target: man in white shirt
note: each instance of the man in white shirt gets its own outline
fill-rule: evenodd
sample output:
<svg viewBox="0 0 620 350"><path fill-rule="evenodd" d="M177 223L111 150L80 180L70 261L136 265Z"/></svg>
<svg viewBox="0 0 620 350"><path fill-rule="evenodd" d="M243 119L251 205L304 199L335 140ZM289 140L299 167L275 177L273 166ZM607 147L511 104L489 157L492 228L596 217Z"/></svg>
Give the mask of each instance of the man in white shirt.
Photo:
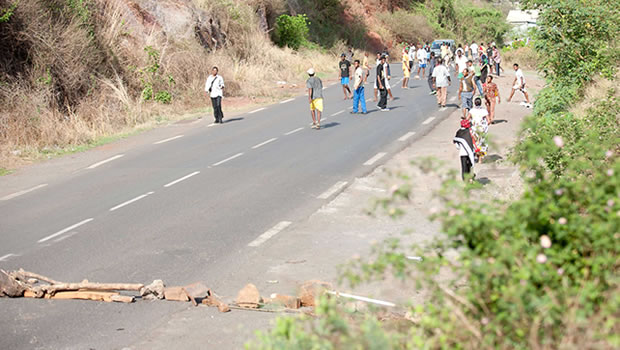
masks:
<svg viewBox="0 0 620 350"><path fill-rule="evenodd" d="M418 44L418 49L416 55L418 62L417 78L424 78L426 65L427 55L427 53L424 49L421 44L419 46ZM420 75L420 70L422 70L422 75Z"/></svg>
<svg viewBox="0 0 620 350"><path fill-rule="evenodd" d="M463 72L467 67L467 62L468 60L466 56L464 55L462 50L460 51L457 50L457 56L455 59L456 70L459 79L462 78L462 74Z"/></svg>
<svg viewBox="0 0 620 350"><path fill-rule="evenodd" d="M218 68L213 66L212 70L212 74L208 78L205 85L205 90L206 94L210 97L212 104L214 112L215 123L223 124L223 120L224 116L222 110L222 106L223 90L225 87L224 83L224 79L218 74Z"/></svg>
<svg viewBox="0 0 620 350"><path fill-rule="evenodd" d="M443 59L437 59L437 65L434 69L432 74L433 80L433 84L437 91L436 95L437 99L438 106L442 107L446 107L447 88L451 83L450 74L447 68L443 63Z"/></svg>
<svg viewBox="0 0 620 350"><path fill-rule="evenodd" d="M412 44L410 48L408 53L409 59L409 65L410 71L413 71L413 68L416 56L416 48L415 44Z"/></svg>
<svg viewBox="0 0 620 350"><path fill-rule="evenodd" d="M352 114L357 114L359 110L359 106L361 103L362 114L367 114L366 104L364 91L365 89L363 84L364 80L364 74L363 70L360 65L360 61L355 59L354 64L354 89Z"/></svg>
<svg viewBox="0 0 620 350"><path fill-rule="evenodd" d="M510 95L507 101L510 102L516 90L520 91L524 94L526 101L526 107L530 108L531 104L526 88L526 84L524 75L522 71L516 62L513 66L515 73L515 78L513 82L513 87Z"/></svg>
<svg viewBox="0 0 620 350"><path fill-rule="evenodd" d="M470 46L471 51L472 55L472 56L474 60L478 58L478 46L474 40Z"/></svg>

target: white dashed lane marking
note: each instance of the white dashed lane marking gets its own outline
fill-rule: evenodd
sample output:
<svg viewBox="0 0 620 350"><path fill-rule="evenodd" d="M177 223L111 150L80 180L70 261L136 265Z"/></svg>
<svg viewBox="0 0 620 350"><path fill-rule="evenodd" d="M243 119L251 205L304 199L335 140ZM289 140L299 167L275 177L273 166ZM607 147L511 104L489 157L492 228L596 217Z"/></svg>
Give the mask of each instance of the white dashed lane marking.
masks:
<svg viewBox="0 0 620 350"><path fill-rule="evenodd" d="M387 154L384 152L380 152L370 159L363 164L367 166L368 166L372 165L385 156Z"/></svg>
<svg viewBox="0 0 620 350"><path fill-rule="evenodd" d="M248 246L252 247L256 247L259 246L269 239L271 238L292 224L288 221L282 221L269 230L264 233L248 244Z"/></svg>
<svg viewBox="0 0 620 350"><path fill-rule="evenodd" d="M280 104L284 104L289 102L294 101L294 98L291 98L280 102Z"/></svg>
<svg viewBox="0 0 620 350"><path fill-rule="evenodd" d="M290 131L284 134L286 135L289 136L287 135L291 135L304 129L305 128L301 127Z"/></svg>
<svg viewBox="0 0 620 350"><path fill-rule="evenodd" d="M89 218L66 228L53 234L39 240L38 243L42 243L59 236L70 231L75 229L85 224L94 220L93 218Z"/></svg>
<svg viewBox="0 0 620 350"><path fill-rule="evenodd" d="M456 101L457 100L457 96L452 96L449 100L452 102Z"/></svg>
<svg viewBox="0 0 620 350"><path fill-rule="evenodd" d="M319 199L327 199L329 198L336 193L346 186L349 183L345 181L340 181L334 185L326 191L317 197Z"/></svg>
<svg viewBox="0 0 620 350"><path fill-rule="evenodd" d="M438 110L442 112L447 110L447 107L443 107Z"/></svg>
<svg viewBox="0 0 620 350"><path fill-rule="evenodd" d="M163 186L166 188L170 187L189 178L199 174L200 172L201 171L198 171L194 172L185 176L171 182Z"/></svg>
<svg viewBox="0 0 620 350"><path fill-rule="evenodd" d="M265 110L265 108L260 108L258 109L257 109L248 113L248 114L252 114Z"/></svg>
<svg viewBox="0 0 620 350"><path fill-rule="evenodd" d="M426 125L432 122L435 118L436 117L429 117L429 118L425 120L425 121L421 124Z"/></svg>
<svg viewBox="0 0 620 350"><path fill-rule="evenodd" d="M415 135L415 132L409 132L399 138L398 141L405 141L414 135Z"/></svg>
<svg viewBox="0 0 620 350"><path fill-rule="evenodd" d="M18 255L10 253L5 255L1 257L0 258L0 262L5 261L6 261L10 258L13 257L18 256Z"/></svg>
<svg viewBox="0 0 620 350"><path fill-rule="evenodd" d="M41 184L32 188L25 190L20 191L0 198L1 201L9 200L25 194L36 190L47 186L47 184Z"/></svg>
<svg viewBox="0 0 620 350"><path fill-rule="evenodd" d="M243 155L245 153L240 152L230 157L218 162L213 164L213 166L218 166L232 160L237 158Z"/></svg>
<svg viewBox="0 0 620 350"><path fill-rule="evenodd" d="M258 144L252 147L252 149L256 149L261 147L274 141L278 139L276 138L272 138L268 140Z"/></svg>
<svg viewBox="0 0 620 350"><path fill-rule="evenodd" d="M160 144L161 144L177 139L184 137L184 135L178 135L173 137L172 137L159 141L158 141L154 143L155 145Z"/></svg>
<svg viewBox="0 0 620 350"><path fill-rule="evenodd" d="M102 165L120 158L124 156L123 154L120 154L104 160L91 165L86 169L93 169Z"/></svg>
<svg viewBox="0 0 620 350"><path fill-rule="evenodd" d="M331 117L336 116L345 112L345 110L341 110L341 111L335 113L330 116L333 116Z"/></svg>
<svg viewBox="0 0 620 350"><path fill-rule="evenodd" d="M122 203L108 210L110 211L114 211L130 204L140 200L152 194L154 194L154 192L149 192L145 194L144 194L132 199Z"/></svg>

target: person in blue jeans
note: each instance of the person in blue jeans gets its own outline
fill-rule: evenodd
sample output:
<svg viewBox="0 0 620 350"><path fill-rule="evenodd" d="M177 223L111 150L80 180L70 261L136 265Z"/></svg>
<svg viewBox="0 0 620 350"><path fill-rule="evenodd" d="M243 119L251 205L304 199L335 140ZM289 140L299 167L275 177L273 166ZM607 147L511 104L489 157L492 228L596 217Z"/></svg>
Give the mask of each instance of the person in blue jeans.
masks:
<svg viewBox="0 0 620 350"><path fill-rule="evenodd" d="M362 114L366 114L367 112L365 96L364 81L364 72L361 66L359 60L354 60L354 86L353 103L353 107L352 114L357 114L359 111L359 106L361 103Z"/></svg>

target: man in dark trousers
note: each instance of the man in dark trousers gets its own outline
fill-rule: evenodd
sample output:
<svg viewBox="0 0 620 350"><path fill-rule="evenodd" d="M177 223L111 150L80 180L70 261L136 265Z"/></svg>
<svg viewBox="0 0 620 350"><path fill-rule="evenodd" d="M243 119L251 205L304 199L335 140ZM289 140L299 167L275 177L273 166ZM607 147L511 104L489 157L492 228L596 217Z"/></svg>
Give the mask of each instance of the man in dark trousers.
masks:
<svg viewBox="0 0 620 350"><path fill-rule="evenodd" d="M224 80L218 73L218 68L213 66L212 70L212 74L208 78L205 85L205 90L206 94L210 97L212 104L214 112L215 123L222 124L224 116L222 110L222 103L224 84Z"/></svg>
<svg viewBox="0 0 620 350"><path fill-rule="evenodd" d="M377 87L380 93L380 98L379 102L377 106L379 107L381 111L390 111L387 107L387 96L388 94L386 85L387 79L387 74L386 70L384 66L386 61L386 57L381 55L381 64L378 65L376 71Z"/></svg>
<svg viewBox="0 0 620 350"><path fill-rule="evenodd" d="M453 139L453 143L457 146L456 147L459 151L462 173L462 179L465 180L467 175L471 174L472 172L473 165L475 161L474 148L473 140L470 131L471 123L469 119L461 119L461 128L457 132ZM475 173L473 176L475 177Z"/></svg>

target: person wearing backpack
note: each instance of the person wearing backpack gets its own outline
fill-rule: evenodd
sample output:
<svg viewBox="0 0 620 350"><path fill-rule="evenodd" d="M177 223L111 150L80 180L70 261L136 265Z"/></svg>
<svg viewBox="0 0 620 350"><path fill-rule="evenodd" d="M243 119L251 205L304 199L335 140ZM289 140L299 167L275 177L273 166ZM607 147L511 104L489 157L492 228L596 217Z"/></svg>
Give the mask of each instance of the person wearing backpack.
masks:
<svg viewBox="0 0 620 350"><path fill-rule="evenodd" d="M212 69L212 74L208 78L205 85L205 90L206 94L210 97L212 104L214 113L215 123L223 124L223 120L224 116L222 110L222 106L223 90L225 87L224 83L224 79L218 74L218 68L214 66Z"/></svg>

